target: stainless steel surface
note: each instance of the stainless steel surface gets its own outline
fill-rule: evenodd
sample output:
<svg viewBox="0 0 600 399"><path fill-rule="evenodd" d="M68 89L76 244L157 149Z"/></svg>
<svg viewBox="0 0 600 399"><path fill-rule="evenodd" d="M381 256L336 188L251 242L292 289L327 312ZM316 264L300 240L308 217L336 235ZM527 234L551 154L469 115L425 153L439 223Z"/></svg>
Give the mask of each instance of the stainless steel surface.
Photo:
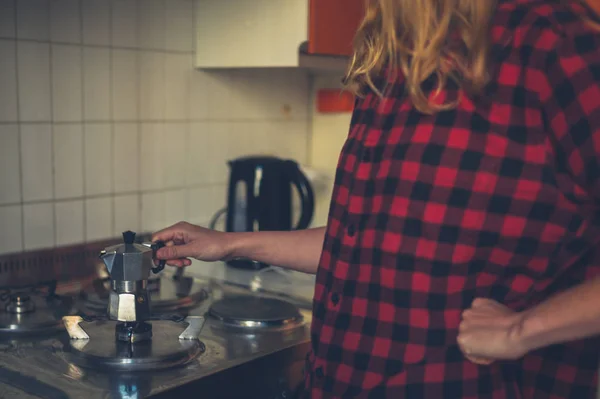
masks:
<svg viewBox="0 0 600 399"><path fill-rule="evenodd" d="M250 329L293 328L302 322L302 316L294 305L281 299L273 298L258 297L253 295L240 295L221 299L213 303L209 311L209 315L219 320L224 324L228 326Z"/></svg>
<svg viewBox="0 0 600 399"><path fill-rule="evenodd" d="M111 280L111 289L116 292L121 293L136 293L145 291L147 289L148 281L146 280L133 281L119 280Z"/></svg>
<svg viewBox="0 0 600 399"><path fill-rule="evenodd" d="M204 351L204 345L197 339L190 339L184 340L177 338L186 327L184 323L180 323L169 321L154 321L147 324L152 326L153 338L136 342L121 341L115 338L116 323L112 321L99 321L89 322L81 321L81 328L88 333L89 339L70 339L70 349L66 351L67 359L80 366L100 370L120 370L128 372L146 370L160 370L188 363Z"/></svg>
<svg viewBox="0 0 600 399"><path fill-rule="evenodd" d="M82 340L89 339L89 335L84 331L80 324L83 320L81 316L64 316L63 319L63 323L69 336L73 340L77 340L81 339Z"/></svg>
<svg viewBox="0 0 600 399"><path fill-rule="evenodd" d="M273 328L246 330L230 327L212 317L206 317L199 336L204 350L190 361L182 366L156 371L131 372L127 370L113 371L81 366L72 356L78 355L72 348L72 342L79 342L70 339L66 331L55 336L22 341L0 341L0 392L16 392L15 398L28 398L35 395L39 398L77 398L96 399L142 397L171 397L171 390L197 386L213 381L226 371L241 370L235 366L250 365L244 370L255 371L249 362L272 358L282 351L301 347L303 353L309 341L310 309L304 308L300 310L303 321L293 328L280 329ZM191 310L189 316L205 316L212 302L232 295L253 294L247 287L231 285L208 279L194 279L193 283L206 287L211 296ZM169 344L197 343L197 340L181 340L177 339L187 327L181 325L178 330L169 333ZM163 278L172 278L171 270L165 270ZM152 334L159 334L162 329L154 325ZM88 346L93 340L92 330L86 329L90 337ZM203 397L211 397L211 391L203 391ZM272 373L263 377L267 379L275 378ZM166 325L172 324L173 329L176 323L164 321ZM110 334L114 343L114 327ZM277 298L287 299L280 293ZM194 329L193 322L188 327Z"/></svg>
<svg viewBox="0 0 600 399"><path fill-rule="evenodd" d="M18 314L29 313L35 311L35 303L28 294L24 293L17 293L10 296L7 304L5 308L7 313Z"/></svg>
<svg viewBox="0 0 600 399"><path fill-rule="evenodd" d="M188 325L184 331L179 335L179 340L195 340L199 339L200 334L203 327L205 323L205 318L200 316L189 316L183 321L188 324Z"/></svg>
<svg viewBox="0 0 600 399"><path fill-rule="evenodd" d="M25 312L15 312L13 308L17 306L13 300L14 296L18 296L22 298L26 295L22 293L10 295L5 309L0 310L0 335L12 335L48 334L55 331L59 331L63 329L61 317L75 310L72 307L72 300L68 298L52 297L48 298L40 294L27 294L28 301L26 301L29 311Z"/></svg>

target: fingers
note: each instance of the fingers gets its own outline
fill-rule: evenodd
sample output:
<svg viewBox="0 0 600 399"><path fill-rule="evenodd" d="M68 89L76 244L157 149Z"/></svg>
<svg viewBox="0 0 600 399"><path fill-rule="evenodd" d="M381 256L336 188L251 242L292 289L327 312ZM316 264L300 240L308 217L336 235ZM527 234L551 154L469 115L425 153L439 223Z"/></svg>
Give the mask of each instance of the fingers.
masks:
<svg viewBox="0 0 600 399"><path fill-rule="evenodd" d="M157 232L152 235L152 241L155 242L155 241L172 242L179 244L184 243L185 233L189 225L184 222L180 222L176 224L166 228Z"/></svg>
<svg viewBox="0 0 600 399"><path fill-rule="evenodd" d="M194 252L193 248L189 245L174 245L168 246L162 248L157 251L156 256L157 259L166 260L172 262L177 261L181 261L183 262L182 258L194 257Z"/></svg>
<svg viewBox="0 0 600 399"><path fill-rule="evenodd" d="M177 267L186 267L191 265L191 260L186 258L183 258L179 259L175 259L166 261L167 265Z"/></svg>

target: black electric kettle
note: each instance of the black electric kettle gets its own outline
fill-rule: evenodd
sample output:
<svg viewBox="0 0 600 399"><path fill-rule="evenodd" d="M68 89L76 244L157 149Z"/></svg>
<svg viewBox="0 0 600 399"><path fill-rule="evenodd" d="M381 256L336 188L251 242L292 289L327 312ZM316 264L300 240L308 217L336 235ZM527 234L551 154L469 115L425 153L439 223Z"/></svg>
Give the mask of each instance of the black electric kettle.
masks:
<svg viewBox="0 0 600 399"><path fill-rule="evenodd" d="M285 231L305 229L310 225L314 211L314 194L310 182L295 161L266 156L238 158L229 162L230 172L226 211L226 232L277 231ZM238 259L227 262L230 266L248 269L259 269L268 265L243 259ZM296 187L301 203L301 211L298 221L294 226L292 187Z"/></svg>

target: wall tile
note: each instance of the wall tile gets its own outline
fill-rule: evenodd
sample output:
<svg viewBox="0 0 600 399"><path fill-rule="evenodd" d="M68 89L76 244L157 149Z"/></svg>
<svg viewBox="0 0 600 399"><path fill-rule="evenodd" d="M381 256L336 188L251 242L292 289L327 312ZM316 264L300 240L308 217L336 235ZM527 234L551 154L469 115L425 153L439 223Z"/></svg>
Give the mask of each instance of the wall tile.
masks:
<svg viewBox="0 0 600 399"><path fill-rule="evenodd" d="M227 185L211 185L209 186L199 187L188 190L188 206L189 210L188 221L191 223L207 226L215 214L226 205ZM218 222L215 227L218 230L225 230L224 215Z"/></svg>
<svg viewBox="0 0 600 399"><path fill-rule="evenodd" d="M59 199L79 197L83 196L84 192L83 159L83 133L81 124L59 124L53 126L54 174L54 186L55 198Z"/></svg>
<svg viewBox="0 0 600 399"><path fill-rule="evenodd" d="M141 189L145 191L150 190L163 189L163 175L168 172L161 165L165 165L164 156L164 143L163 139L164 133L164 124L160 123L142 123L140 126L140 163L141 167L140 174Z"/></svg>
<svg viewBox="0 0 600 399"><path fill-rule="evenodd" d="M22 236L23 236L22 225L22 208L19 204L18 206L0 206L0 254L14 253L22 251L23 247Z"/></svg>
<svg viewBox="0 0 600 399"><path fill-rule="evenodd" d="M110 9L110 2L106 0L81 0L83 27L83 43L93 45L110 45L111 41L110 28L110 18L111 14Z"/></svg>
<svg viewBox="0 0 600 399"><path fill-rule="evenodd" d="M137 47L138 24L137 9L138 5L136 0L112 0L112 45L119 47L128 47L133 48Z"/></svg>
<svg viewBox="0 0 600 399"><path fill-rule="evenodd" d="M193 28L193 1L189 0L169 0L165 2L166 6L166 49L171 50L193 52L193 39L194 35Z"/></svg>
<svg viewBox="0 0 600 399"><path fill-rule="evenodd" d="M29 250L53 247L55 242L53 204L51 203L43 203L39 204L27 204L23 206L24 249Z"/></svg>
<svg viewBox="0 0 600 399"><path fill-rule="evenodd" d="M189 118L190 84L191 74L194 72L190 63L190 56L185 54L165 54L166 93L165 116L165 120L184 120Z"/></svg>
<svg viewBox="0 0 600 399"><path fill-rule="evenodd" d="M140 119L144 121L160 120L164 120L165 110L165 55L161 53L151 52L139 52L139 71L140 115Z"/></svg>
<svg viewBox="0 0 600 399"><path fill-rule="evenodd" d="M85 148L84 152L85 166L85 191L86 195L100 195L112 192L112 140L111 125L107 123L102 124L87 124L84 126Z"/></svg>
<svg viewBox="0 0 600 399"><path fill-rule="evenodd" d="M280 122L268 124L268 137L265 143L272 153L280 157L293 159L301 163L307 162L308 148L308 128L305 122L300 122L292 121L290 122Z"/></svg>
<svg viewBox="0 0 600 399"><path fill-rule="evenodd" d="M132 50L113 50L112 57L112 107L113 117L115 121L131 121L138 120L138 83L137 52Z"/></svg>
<svg viewBox="0 0 600 399"><path fill-rule="evenodd" d="M53 116L54 122L78 121L82 121L82 52L80 47L69 46L65 45L52 45L52 94Z"/></svg>
<svg viewBox="0 0 600 399"><path fill-rule="evenodd" d="M112 200L109 196L102 198L96 198L86 199L85 204L85 210L86 216L85 220L86 234L86 239L88 242L112 237L113 227L112 229L113 215Z"/></svg>
<svg viewBox="0 0 600 399"><path fill-rule="evenodd" d="M2 0L0 3L0 37L5 38L14 38L16 35L16 24L15 22L16 18L15 0Z"/></svg>
<svg viewBox="0 0 600 399"><path fill-rule="evenodd" d="M55 42L72 43L81 43L81 26L79 2L78 0L59 0L59 1L50 1L50 30L51 40Z"/></svg>
<svg viewBox="0 0 600 399"><path fill-rule="evenodd" d="M139 181L140 177L139 168L139 162L140 144L138 132L138 125L134 123L118 123L114 125L114 140L113 145L114 157L113 175L114 181L113 186L116 193L132 192L139 190Z"/></svg>
<svg viewBox="0 0 600 399"><path fill-rule="evenodd" d="M0 141L3 145L0 145L0 204L16 203L21 201L20 163L19 138L18 125L0 125Z"/></svg>
<svg viewBox="0 0 600 399"><path fill-rule="evenodd" d="M17 104L17 85L16 58L16 45L14 41L0 40L0 88L2 88L0 91L0 122L13 121L18 121Z"/></svg>
<svg viewBox="0 0 600 399"><path fill-rule="evenodd" d="M123 232L129 230L137 232L140 228L140 197L137 195L126 195L124 196L118 196L114 197L114 230L113 234L118 237Z"/></svg>
<svg viewBox="0 0 600 399"><path fill-rule="evenodd" d="M191 72L190 83L190 90L189 113L190 119L195 121L208 119L209 115L208 104L210 103L211 93L209 93L208 88L209 77L207 72L199 70L195 70ZM190 59L190 65L193 65L193 59Z"/></svg>
<svg viewBox="0 0 600 399"><path fill-rule="evenodd" d="M149 49L165 49L165 0L144 0L138 3L138 41L140 48Z"/></svg>
<svg viewBox="0 0 600 399"><path fill-rule="evenodd" d="M84 221L84 203L81 199L76 201L58 202L54 204L54 209L56 220L56 245L58 246L75 244L83 242L85 236Z"/></svg>
<svg viewBox="0 0 600 399"><path fill-rule="evenodd" d="M17 37L21 39L27 39L47 41L49 38L49 6L47 0L16 0L17 8Z"/></svg>
<svg viewBox="0 0 600 399"><path fill-rule="evenodd" d="M230 124L223 122L198 122L191 124L190 129L189 149L187 152L187 184L191 185L213 183L223 183L227 181L228 171L227 161L229 160L229 150Z"/></svg>
<svg viewBox="0 0 600 399"><path fill-rule="evenodd" d="M231 105L233 83L231 77L232 71L226 71L218 70L205 73L206 85L205 89L210 96L207 105L207 114L209 119L223 121L230 120L234 117Z"/></svg>
<svg viewBox="0 0 600 399"><path fill-rule="evenodd" d="M181 187L185 186L186 180L186 152L188 151L189 123L166 123L164 129L163 143L161 155L158 159L154 160L163 170L163 178L162 187L169 188Z"/></svg>
<svg viewBox="0 0 600 399"><path fill-rule="evenodd" d="M165 227L187 219L187 199L187 190L183 189L181 190L169 191L165 192Z"/></svg>
<svg viewBox="0 0 600 399"><path fill-rule="evenodd" d="M17 56L19 111L19 117L21 121L51 121L51 116L50 63L50 45L44 44L18 41L17 44Z"/></svg>
<svg viewBox="0 0 600 399"><path fill-rule="evenodd" d="M95 48L85 47L83 50L83 76L84 80L83 84L84 94L84 119L87 121L106 121L110 120L110 50L103 48Z"/></svg>
<svg viewBox="0 0 600 399"><path fill-rule="evenodd" d="M141 231L146 232L154 232L167 226L166 220L165 203L165 195L162 193L143 193L141 197Z"/></svg>
<svg viewBox="0 0 600 399"><path fill-rule="evenodd" d="M21 147L22 181L23 201L49 200L53 198L52 159L52 134L51 125L47 124L21 124L20 131Z"/></svg>

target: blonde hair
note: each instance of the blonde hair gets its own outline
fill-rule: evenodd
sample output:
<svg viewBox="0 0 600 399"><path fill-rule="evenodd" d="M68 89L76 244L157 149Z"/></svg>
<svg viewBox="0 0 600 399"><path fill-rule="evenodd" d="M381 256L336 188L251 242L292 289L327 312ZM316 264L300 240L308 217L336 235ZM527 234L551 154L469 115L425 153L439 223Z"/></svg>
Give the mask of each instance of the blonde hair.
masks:
<svg viewBox="0 0 600 399"><path fill-rule="evenodd" d="M355 36L354 54L345 78L345 85L348 90L361 97L368 88L382 96L380 88L374 82L374 77L381 76L384 71L392 75L403 72L408 93L415 108L422 112L429 114L454 107L460 98L440 103L432 102L423 89L423 85L433 74L437 79L436 95L450 80L469 93L478 93L488 82L488 53L490 45L490 23L497 6L496 0L367 0L365 16Z"/></svg>

